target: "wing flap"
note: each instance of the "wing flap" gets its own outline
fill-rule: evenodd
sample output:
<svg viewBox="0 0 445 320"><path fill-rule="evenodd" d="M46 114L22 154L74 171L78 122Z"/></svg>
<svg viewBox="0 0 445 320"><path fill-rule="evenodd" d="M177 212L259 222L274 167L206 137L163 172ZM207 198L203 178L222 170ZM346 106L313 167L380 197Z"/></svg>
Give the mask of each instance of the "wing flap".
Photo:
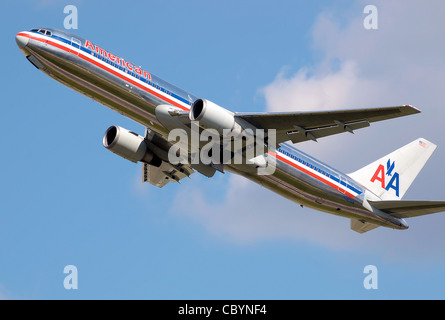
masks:
<svg viewBox="0 0 445 320"><path fill-rule="evenodd" d="M374 207L397 218L409 218L432 214L445 211L445 201L368 201Z"/></svg>
<svg viewBox="0 0 445 320"><path fill-rule="evenodd" d="M342 123L337 125L321 127L319 128L309 129L297 128L297 130L292 131L288 131L284 133L288 136L283 138L284 141L290 140L294 143L297 143L305 141L309 139L315 140L332 135L339 134L347 131L352 133L356 130L370 126L369 122L365 120L366 121L362 121L351 123Z"/></svg>
<svg viewBox="0 0 445 320"><path fill-rule="evenodd" d="M190 168L184 166L179 169L172 165L166 162L163 162L160 167L153 166L143 163L142 170L142 178L143 182L147 182L157 187L161 188L170 182L176 182L180 183L183 178L188 177L195 171Z"/></svg>

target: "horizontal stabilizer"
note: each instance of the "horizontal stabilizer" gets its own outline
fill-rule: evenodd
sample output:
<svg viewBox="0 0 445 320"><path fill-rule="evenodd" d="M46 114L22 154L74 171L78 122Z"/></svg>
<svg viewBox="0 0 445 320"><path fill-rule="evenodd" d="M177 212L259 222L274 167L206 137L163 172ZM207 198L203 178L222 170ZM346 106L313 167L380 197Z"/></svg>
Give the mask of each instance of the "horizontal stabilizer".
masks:
<svg viewBox="0 0 445 320"><path fill-rule="evenodd" d="M397 218L409 218L432 214L445 211L445 201L368 201L374 207Z"/></svg>
<svg viewBox="0 0 445 320"><path fill-rule="evenodd" d="M370 231L380 226L361 220L359 220L351 219L351 228L352 230L362 234L366 232Z"/></svg>

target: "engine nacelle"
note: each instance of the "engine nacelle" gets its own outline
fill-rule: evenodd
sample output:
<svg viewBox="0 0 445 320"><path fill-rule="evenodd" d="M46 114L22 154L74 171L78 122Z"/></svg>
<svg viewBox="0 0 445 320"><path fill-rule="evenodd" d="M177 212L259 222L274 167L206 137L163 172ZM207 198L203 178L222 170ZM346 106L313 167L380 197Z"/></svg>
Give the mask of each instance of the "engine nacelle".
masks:
<svg viewBox="0 0 445 320"><path fill-rule="evenodd" d="M212 102L204 99L197 99L193 104L190 110L189 117L190 121L199 121L200 126L206 129L213 129L217 130L221 134L226 133L230 133L236 136L242 132L243 128L235 120L234 114L228 110L224 108L219 106Z"/></svg>
<svg viewBox="0 0 445 320"><path fill-rule="evenodd" d="M126 159L136 163L136 162L141 161L145 163L159 167L162 162L152 151L148 149L147 145L143 137L133 132L118 126L111 126L106 132L103 138L103 143L104 147L116 154Z"/></svg>

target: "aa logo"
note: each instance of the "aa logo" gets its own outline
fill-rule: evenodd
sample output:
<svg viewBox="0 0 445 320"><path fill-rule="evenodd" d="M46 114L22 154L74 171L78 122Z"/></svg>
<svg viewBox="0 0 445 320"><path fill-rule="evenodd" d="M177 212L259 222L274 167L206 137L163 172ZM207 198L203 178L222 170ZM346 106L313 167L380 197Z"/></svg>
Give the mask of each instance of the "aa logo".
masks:
<svg viewBox="0 0 445 320"><path fill-rule="evenodd" d="M390 158L385 166L383 165L379 165L371 180L372 183L375 183L376 181L380 182L382 188L388 191L391 189L395 190L397 198L399 196L400 182L399 173L395 172L394 173L396 164L395 161L391 162ZM386 181L390 181L387 183L386 185Z"/></svg>

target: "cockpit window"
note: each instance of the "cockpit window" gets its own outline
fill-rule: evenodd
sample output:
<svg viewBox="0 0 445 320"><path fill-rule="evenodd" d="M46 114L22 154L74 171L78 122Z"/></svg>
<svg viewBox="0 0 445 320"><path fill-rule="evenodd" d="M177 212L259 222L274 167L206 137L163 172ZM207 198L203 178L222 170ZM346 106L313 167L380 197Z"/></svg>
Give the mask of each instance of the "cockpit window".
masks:
<svg viewBox="0 0 445 320"><path fill-rule="evenodd" d="M44 29L38 29L37 28L29 30L32 32L37 32L44 35L51 36L52 36L52 32L48 30Z"/></svg>

